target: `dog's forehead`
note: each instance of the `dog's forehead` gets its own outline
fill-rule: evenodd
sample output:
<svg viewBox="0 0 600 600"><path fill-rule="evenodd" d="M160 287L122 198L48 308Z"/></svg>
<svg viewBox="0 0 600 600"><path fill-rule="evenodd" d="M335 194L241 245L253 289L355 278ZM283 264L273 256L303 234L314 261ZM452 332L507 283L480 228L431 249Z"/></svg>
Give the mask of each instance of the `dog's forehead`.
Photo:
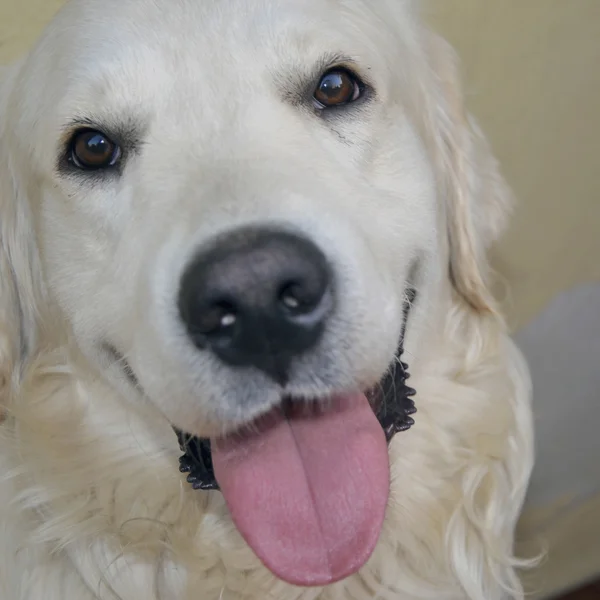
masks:
<svg viewBox="0 0 600 600"><path fill-rule="evenodd" d="M118 59L126 66L128 58L138 58L142 52L149 56L154 53L182 67L191 62L205 65L219 63L220 68L242 63L246 69L252 69L251 55L257 55L264 60L285 56L287 47L292 47L296 57L308 52L308 59L314 46L335 46L352 34L349 17L364 0L353 0L351 9L341 10L337 0L208 0L201 1L179 0L151 1L147 0L74 0L59 16L49 34L55 39L54 48L63 55L66 62L75 65L101 65Z"/></svg>
<svg viewBox="0 0 600 600"><path fill-rule="evenodd" d="M104 73L113 74L120 68L128 78L135 79L136 71L142 68L145 82L150 84L159 77L185 75L192 79L202 73L214 74L220 71L244 73L247 79L262 68L275 68L281 63L309 64L327 53L360 58L366 54L385 55L384 30L390 15L407 17L406 0L329 0L124 0L72 0L59 15L47 34L46 48L52 50L53 59L71 72L68 82L84 82ZM166 85L164 78L159 85Z"/></svg>
<svg viewBox="0 0 600 600"><path fill-rule="evenodd" d="M369 38L363 34L359 40L351 39L358 27L353 26L353 19L360 19L364 1L317 0L128 0L72 0L58 16L40 43L30 67L32 78L41 81L52 79L52 85L44 86L57 97L43 99L50 110L58 109L59 119L68 119L71 113L85 113L103 106L109 111L128 110L129 105L142 100L146 108L161 102L170 106L196 96L199 103L218 98L231 102L278 75L293 76L295 72L310 69L324 56L342 54L360 57Z"/></svg>

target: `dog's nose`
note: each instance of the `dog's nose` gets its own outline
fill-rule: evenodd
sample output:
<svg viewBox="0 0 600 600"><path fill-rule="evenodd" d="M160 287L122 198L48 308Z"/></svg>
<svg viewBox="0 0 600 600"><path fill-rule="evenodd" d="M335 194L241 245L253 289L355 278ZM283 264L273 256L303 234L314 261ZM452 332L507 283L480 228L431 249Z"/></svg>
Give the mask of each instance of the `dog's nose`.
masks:
<svg viewBox="0 0 600 600"><path fill-rule="evenodd" d="M222 237L207 250L199 254L186 270L182 278L179 296L179 312L188 332L197 347L210 350L226 364L258 368L282 385L287 382L292 359L314 348L323 331L334 304L332 271L322 251L308 239L285 231L254 228L238 229Z"/></svg>

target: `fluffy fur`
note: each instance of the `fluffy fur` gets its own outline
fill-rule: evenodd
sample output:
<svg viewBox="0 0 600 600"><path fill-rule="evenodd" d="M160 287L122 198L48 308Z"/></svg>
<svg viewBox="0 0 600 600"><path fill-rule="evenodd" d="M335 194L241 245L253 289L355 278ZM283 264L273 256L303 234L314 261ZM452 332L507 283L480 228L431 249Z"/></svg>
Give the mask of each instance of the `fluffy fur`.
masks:
<svg viewBox="0 0 600 600"><path fill-rule="evenodd" d="M422 26L416 6L407 0L74 0L63 10L25 61L0 73L0 395L5 414L0 433L0 596L5 600L92 600L375 599L496 600L522 597L513 550L513 533L533 463L528 369L510 339L489 291L486 250L503 228L510 197L482 135L464 110L454 56L445 43ZM275 579L258 561L234 528L220 494L193 492L177 471L178 448L171 423L200 435L224 430L255 416L236 408L239 394L252 396L257 414L281 392L256 375L231 373L189 345L173 310L178 276L196 249L217 232L251 223L280 222L306 234L326 249L340 276L340 309L319 350L299 365L290 384L293 394L323 395L335 389L371 384L381 376L395 349L407 281L420 292L410 315L405 344L419 410L414 428L391 442L392 488L386 524L374 556L359 574L325 589L296 589ZM131 144L122 173L92 179L64 168L61 161L73 119L119 127ZM351 59L375 91L368 101L326 117L316 115L301 92L316 64ZM139 378L137 388L102 349L105 341L119 348Z"/></svg>

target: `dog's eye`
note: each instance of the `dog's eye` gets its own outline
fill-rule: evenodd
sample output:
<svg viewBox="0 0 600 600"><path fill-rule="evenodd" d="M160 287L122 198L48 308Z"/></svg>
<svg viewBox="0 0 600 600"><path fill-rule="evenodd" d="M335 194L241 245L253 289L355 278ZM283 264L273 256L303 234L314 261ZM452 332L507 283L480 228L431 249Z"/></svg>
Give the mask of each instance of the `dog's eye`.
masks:
<svg viewBox="0 0 600 600"><path fill-rule="evenodd" d="M320 80L314 94L315 99L320 108L325 108L339 106L351 103L360 98L363 90L363 86L356 76L344 69L334 69L325 73Z"/></svg>
<svg viewBox="0 0 600 600"><path fill-rule="evenodd" d="M72 139L70 149L70 159L77 167L87 170L97 170L107 168L115 165L119 160L121 156L121 151L120 147L109 139L106 135L99 131L95 130L84 130L75 133Z"/></svg>

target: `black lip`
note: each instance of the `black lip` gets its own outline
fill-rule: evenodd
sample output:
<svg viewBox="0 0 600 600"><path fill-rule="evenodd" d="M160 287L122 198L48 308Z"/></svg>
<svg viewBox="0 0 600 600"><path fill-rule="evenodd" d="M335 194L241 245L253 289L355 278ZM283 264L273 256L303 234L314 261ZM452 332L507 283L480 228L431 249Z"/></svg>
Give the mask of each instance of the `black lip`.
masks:
<svg viewBox="0 0 600 600"><path fill-rule="evenodd" d="M408 372L408 365L402 361L404 334L411 306L416 297L415 289L409 289L407 295L404 310L404 323L397 352L393 362L380 384L367 392L367 397L385 434L388 444L397 433L408 430L414 423L412 416L417 411L413 398L417 391L405 384L410 376ZM193 436L174 428L183 454L179 460L179 468L182 473L188 473L187 480L195 490L218 490L219 486L214 473L210 440Z"/></svg>

